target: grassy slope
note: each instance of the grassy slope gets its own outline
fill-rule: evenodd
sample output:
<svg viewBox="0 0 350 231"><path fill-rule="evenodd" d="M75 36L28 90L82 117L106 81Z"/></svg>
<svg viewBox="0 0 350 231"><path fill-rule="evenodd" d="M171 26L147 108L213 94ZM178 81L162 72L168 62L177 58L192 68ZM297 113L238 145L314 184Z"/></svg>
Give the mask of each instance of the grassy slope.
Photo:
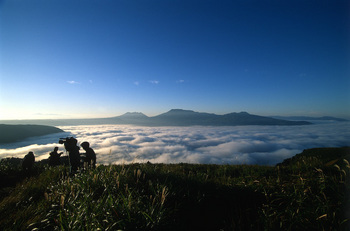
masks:
<svg viewBox="0 0 350 231"><path fill-rule="evenodd" d="M80 173L70 178L66 167L46 169L38 164L35 169L34 176L23 181L6 197L0 203L0 230L46 229L51 230L132 230L305 230L346 230L349 226L348 216L345 212L348 198L345 196L349 189L350 160L348 148L337 148L333 149L309 149L276 167L254 166L171 164L137 164L121 166L100 166L96 169ZM0 167L0 175L5 176L19 170L3 161Z"/></svg>

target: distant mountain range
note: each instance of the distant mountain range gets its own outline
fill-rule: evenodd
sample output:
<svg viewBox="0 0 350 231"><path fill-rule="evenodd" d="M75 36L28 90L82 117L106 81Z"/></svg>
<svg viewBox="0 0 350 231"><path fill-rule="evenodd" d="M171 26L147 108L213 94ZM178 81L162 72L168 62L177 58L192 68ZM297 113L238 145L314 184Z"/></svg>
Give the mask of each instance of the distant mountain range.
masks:
<svg viewBox="0 0 350 231"><path fill-rule="evenodd" d="M0 123L7 124L35 124L56 126L73 125L86 125L109 124L125 124L147 126L193 126L197 125L206 126L226 126L249 125L307 125L312 123L305 121L293 121L282 119L253 115L246 112L235 113L231 113L223 115L220 115L208 113L196 112L191 110L173 109L165 113L155 116L149 117L139 112L129 112L119 116L108 118L84 119L71 119L49 120L7 120L0 121Z"/></svg>
<svg viewBox="0 0 350 231"><path fill-rule="evenodd" d="M113 118L123 120L124 123L141 125L152 126L191 126L195 125L214 126L225 126L248 125L301 125L312 124L304 121L290 121L254 115L252 115L246 112L235 113L231 113L223 115L219 115L208 113L195 112L191 110L173 109L165 113L152 117L148 117L141 113L129 113Z"/></svg>
<svg viewBox="0 0 350 231"><path fill-rule="evenodd" d="M321 121L335 121L342 122L349 121L346 119L333 117L329 116L317 117L299 116L270 116L273 118L286 120L299 121L312 121L316 120Z"/></svg>

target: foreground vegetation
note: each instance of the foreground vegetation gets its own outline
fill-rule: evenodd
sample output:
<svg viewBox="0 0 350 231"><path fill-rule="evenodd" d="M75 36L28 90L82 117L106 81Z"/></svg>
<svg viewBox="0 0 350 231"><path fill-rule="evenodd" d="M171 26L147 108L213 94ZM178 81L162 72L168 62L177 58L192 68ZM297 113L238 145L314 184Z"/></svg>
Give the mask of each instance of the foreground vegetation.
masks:
<svg viewBox="0 0 350 231"><path fill-rule="evenodd" d="M310 149L274 167L264 166L230 165L162 164L139 164L102 166L70 176L68 167L62 166L50 169L43 163L36 165L31 177L22 174L18 165L8 160L2 160L0 166L0 179L15 179L19 182L15 188L10 185L2 185L0 208L0 230L347 230L349 226L349 202L350 148L331 148L327 149Z"/></svg>

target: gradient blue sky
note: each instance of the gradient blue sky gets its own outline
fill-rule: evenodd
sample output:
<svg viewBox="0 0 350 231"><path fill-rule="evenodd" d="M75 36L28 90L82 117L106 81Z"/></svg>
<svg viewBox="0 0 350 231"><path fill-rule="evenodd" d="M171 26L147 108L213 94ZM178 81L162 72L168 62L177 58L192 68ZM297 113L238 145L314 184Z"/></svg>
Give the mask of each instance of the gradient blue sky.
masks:
<svg viewBox="0 0 350 231"><path fill-rule="evenodd" d="M221 114L243 111L261 115L299 115L320 116L327 115L350 118L350 32L349 1L301 1L297 0L273 1L234 0L228 1L185 0L105 1L57 1L53 0L31 1L0 1L0 119L25 119L105 117L120 115L129 111L139 111L151 116L176 108Z"/></svg>

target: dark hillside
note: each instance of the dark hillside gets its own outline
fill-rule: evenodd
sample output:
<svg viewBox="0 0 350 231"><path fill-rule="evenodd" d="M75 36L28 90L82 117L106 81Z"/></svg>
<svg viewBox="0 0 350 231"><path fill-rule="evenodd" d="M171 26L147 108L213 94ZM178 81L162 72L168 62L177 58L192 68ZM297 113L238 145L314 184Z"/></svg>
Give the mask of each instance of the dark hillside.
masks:
<svg viewBox="0 0 350 231"><path fill-rule="evenodd" d="M0 124L0 144L3 143L9 143L18 141L27 138L35 136L49 135L48 134L64 132L64 131L58 128L49 126L39 125L10 125Z"/></svg>
<svg viewBox="0 0 350 231"><path fill-rule="evenodd" d="M350 177L349 152L350 148L345 148L329 148L309 149L275 167L267 166L192 164L166 164L138 163L127 165L101 165L94 169L83 170L74 175L69 173L69 168L64 166L49 168L44 162L36 163L31 177L22 173L17 159L0 160L0 179L16 180L17 185L1 185L0 190L0 230L171 230L340 230L350 230L349 212L349 183Z"/></svg>
<svg viewBox="0 0 350 231"><path fill-rule="evenodd" d="M342 159L346 159L350 161L350 147L343 147L339 148L319 148L307 149L305 150L301 153L294 156L283 161L279 166L289 166L298 164L301 161L307 159L317 159L320 164L323 165L330 166L335 164L339 164L341 165L343 164Z"/></svg>

